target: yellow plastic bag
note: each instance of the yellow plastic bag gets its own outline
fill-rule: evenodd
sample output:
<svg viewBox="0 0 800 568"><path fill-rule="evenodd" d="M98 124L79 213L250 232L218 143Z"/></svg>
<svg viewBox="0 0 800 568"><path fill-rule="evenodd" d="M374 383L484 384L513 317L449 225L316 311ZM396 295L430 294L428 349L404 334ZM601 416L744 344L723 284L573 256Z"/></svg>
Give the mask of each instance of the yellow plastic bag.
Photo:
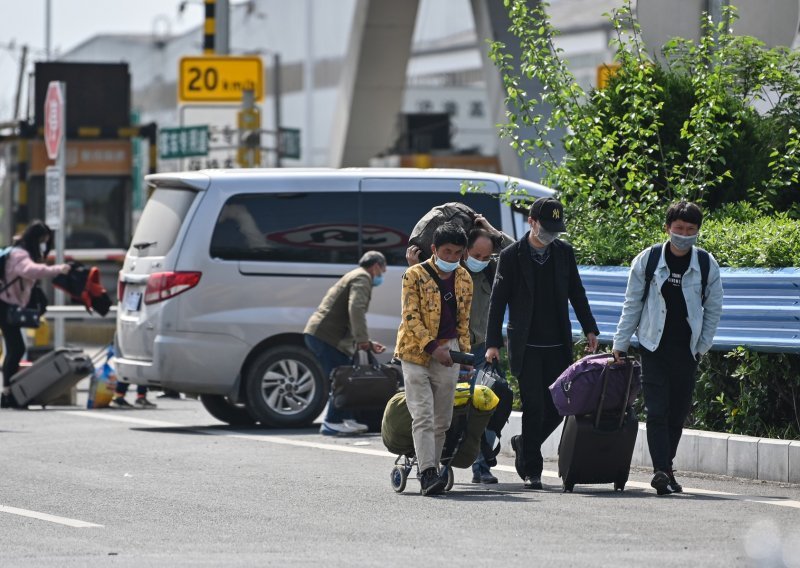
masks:
<svg viewBox="0 0 800 568"><path fill-rule="evenodd" d="M466 382L457 383L454 399L454 407L458 408L464 406L469 402L470 398L470 383Z"/></svg>
<svg viewBox="0 0 800 568"><path fill-rule="evenodd" d="M499 403L499 399L492 389L483 385L477 385L475 388L472 400L472 406L478 410L486 411L493 410Z"/></svg>

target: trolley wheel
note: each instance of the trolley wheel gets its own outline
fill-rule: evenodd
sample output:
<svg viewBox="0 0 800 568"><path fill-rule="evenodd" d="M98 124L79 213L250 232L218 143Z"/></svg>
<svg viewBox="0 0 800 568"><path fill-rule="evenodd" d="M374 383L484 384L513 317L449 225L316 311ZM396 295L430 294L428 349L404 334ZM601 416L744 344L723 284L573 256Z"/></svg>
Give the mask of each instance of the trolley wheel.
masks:
<svg viewBox="0 0 800 568"><path fill-rule="evenodd" d="M406 486L408 471L404 466L400 465L395 465L390 474L390 480L393 490L398 493L402 492Z"/></svg>
<svg viewBox="0 0 800 568"><path fill-rule="evenodd" d="M574 488L574 483L569 483L565 480L562 484L563 490L564 493L568 493L566 492L572 493Z"/></svg>
<svg viewBox="0 0 800 568"><path fill-rule="evenodd" d="M452 467L447 466L446 471L447 479L446 484L444 490L447 492L451 490L454 484L454 472Z"/></svg>
<svg viewBox="0 0 800 568"><path fill-rule="evenodd" d="M624 483L616 482L615 481L614 486L615 491L624 491L625 485Z"/></svg>

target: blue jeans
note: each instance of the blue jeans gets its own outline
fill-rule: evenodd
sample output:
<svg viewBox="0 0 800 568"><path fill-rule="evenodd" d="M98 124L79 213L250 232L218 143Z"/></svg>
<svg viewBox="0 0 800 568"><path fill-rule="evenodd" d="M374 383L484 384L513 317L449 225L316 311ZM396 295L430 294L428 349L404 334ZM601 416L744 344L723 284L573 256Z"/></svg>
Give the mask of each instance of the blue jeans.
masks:
<svg viewBox="0 0 800 568"><path fill-rule="evenodd" d="M332 346L312 335L308 334L304 334L304 340L306 345L314 354L318 360L325 376L330 378L332 370L337 367L352 364L352 357L340 351ZM329 398L326 416L324 421L337 424L342 422L346 419L352 419L352 412L343 410L339 410L334 407L332 389Z"/></svg>

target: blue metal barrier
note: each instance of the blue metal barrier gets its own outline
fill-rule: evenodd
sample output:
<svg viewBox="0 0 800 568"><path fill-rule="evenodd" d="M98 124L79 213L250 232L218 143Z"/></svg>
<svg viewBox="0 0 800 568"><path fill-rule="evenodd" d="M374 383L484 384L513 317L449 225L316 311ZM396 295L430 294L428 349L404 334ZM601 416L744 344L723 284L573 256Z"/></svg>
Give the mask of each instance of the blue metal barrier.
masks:
<svg viewBox="0 0 800 568"><path fill-rule="evenodd" d="M800 353L800 268L766 269L745 268L741 269L722 268L720 272L724 290L723 311L712 349L726 351L738 346L746 346L756 351L767 352ZM621 314L629 268L617 267L580 266L579 270L595 318L601 331L600 342L611 343ZM570 316L574 337L582 337L582 331L570 306Z"/></svg>

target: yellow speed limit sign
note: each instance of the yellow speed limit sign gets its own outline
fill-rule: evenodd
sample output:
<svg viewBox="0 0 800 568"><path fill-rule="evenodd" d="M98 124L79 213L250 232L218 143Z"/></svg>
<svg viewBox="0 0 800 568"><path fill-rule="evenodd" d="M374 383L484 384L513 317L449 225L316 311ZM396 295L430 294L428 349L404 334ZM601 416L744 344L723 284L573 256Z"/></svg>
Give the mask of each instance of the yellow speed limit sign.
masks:
<svg viewBox="0 0 800 568"><path fill-rule="evenodd" d="M264 82L263 65L260 57L208 56L199 56L195 57L183 57L180 61L178 93L178 100L182 103L228 103L241 101L243 91L249 89L253 90L256 101L261 102L264 96Z"/></svg>

